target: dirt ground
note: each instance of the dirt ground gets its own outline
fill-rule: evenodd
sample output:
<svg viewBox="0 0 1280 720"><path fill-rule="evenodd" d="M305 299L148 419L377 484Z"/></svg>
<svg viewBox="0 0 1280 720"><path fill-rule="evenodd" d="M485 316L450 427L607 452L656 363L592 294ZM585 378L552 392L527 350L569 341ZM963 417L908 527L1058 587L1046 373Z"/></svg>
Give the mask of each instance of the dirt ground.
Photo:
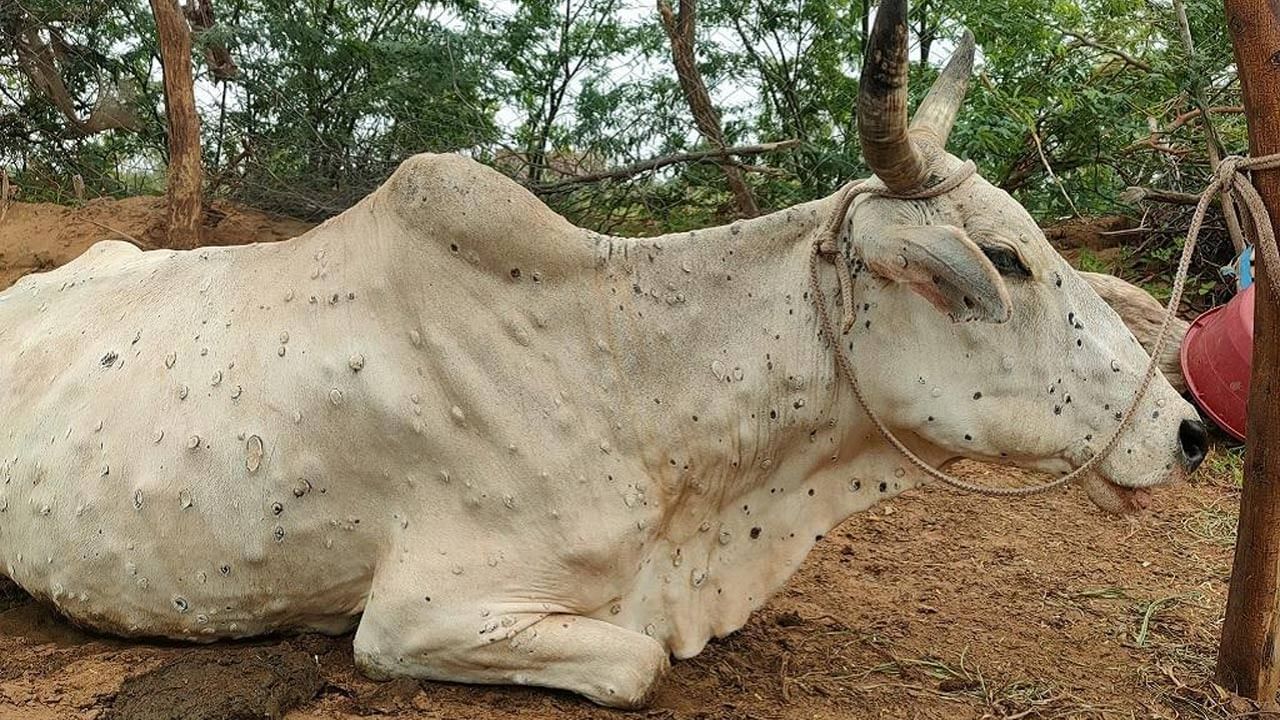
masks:
<svg viewBox="0 0 1280 720"><path fill-rule="evenodd" d="M130 241L144 249L166 248L164 233L165 201L158 197L135 197L122 200L98 199L77 208L47 203L15 203L0 212L0 289L7 287L23 274L52 269L77 257L95 242L109 239ZM203 242L209 245L227 245L281 240L301 234L313 225L302 221L274 216L216 201L205 214Z"/></svg>
<svg viewBox="0 0 1280 720"><path fill-rule="evenodd" d="M792 718L1217 718L1250 713L1250 707L1227 697L1210 683L1226 592L1236 520L1240 455L1220 446L1193 483L1157 491L1152 510L1138 517L1104 517L1074 488L1031 499L986 499L939 488L916 490L846 522L823 540L784 590L739 633L711 645L697 658L677 663L650 710L629 714L606 711L562 692L405 681L376 684L353 670L350 637L302 636L208 646L127 642L80 631L0 580L0 720L247 720L251 718L334 720L351 718L570 719L635 717L690 720ZM79 208L17 204L0 223L0 289L27 272L66 263L98 239L125 237L149 248L162 245L163 204L152 197L98 202ZM220 204L210 218L207 243L225 244L282 239L306 229L304 224ZM1013 471L969 464L962 473L994 484L1018 479Z"/></svg>

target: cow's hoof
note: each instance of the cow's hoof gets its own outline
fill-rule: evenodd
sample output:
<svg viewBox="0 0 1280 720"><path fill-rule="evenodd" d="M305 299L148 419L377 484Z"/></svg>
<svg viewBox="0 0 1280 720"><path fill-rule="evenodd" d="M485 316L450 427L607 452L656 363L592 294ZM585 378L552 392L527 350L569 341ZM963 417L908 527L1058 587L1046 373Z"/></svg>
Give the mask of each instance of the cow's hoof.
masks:
<svg viewBox="0 0 1280 720"><path fill-rule="evenodd" d="M387 681L392 679L396 676L389 672L378 663L373 653L356 649L353 656L354 663L358 671L370 680L381 682Z"/></svg>
<svg viewBox="0 0 1280 720"><path fill-rule="evenodd" d="M660 685L670 669L669 657L665 649L653 641L651 651L640 666L616 670L616 675L611 682L594 692L584 693L591 701L604 706L628 710L636 710L645 708L651 703Z"/></svg>
<svg viewBox="0 0 1280 720"><path fill-rule="evenodd" d="M664 680L670 669L670 664L669 657L664 653L662 659L662 663L659 669L653 676L647 688L644 689L631 708L636 709L644 708L650 705L657 694L658 689Z"/></svg>

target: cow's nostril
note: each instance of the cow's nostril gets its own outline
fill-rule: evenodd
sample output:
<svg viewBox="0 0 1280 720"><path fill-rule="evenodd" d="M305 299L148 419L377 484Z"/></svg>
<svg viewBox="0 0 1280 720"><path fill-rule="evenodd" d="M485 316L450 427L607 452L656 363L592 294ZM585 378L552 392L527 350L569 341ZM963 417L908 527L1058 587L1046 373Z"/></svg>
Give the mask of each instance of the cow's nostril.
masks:
<svg viewBox="0 0 1280 720"><path fill-rule="evenodd" d="M1208 449L1208 434L1206 428L1200 421L1184 419L1179 426L1178 438L1182 461L1185 468L1190 472L1195 470L1201 464L1205 457Z"/></svg>

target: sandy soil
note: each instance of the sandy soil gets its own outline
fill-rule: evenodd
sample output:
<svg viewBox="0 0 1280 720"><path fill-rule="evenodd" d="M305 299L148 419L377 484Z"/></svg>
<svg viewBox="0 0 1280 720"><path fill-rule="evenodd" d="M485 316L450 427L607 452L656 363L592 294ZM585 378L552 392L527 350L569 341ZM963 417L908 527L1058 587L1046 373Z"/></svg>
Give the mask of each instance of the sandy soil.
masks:
<svg viewBox="0 0 1280 720"><path fill-rule="evenodd" d="M144 249L165 247L164 219L165 201L157 197L134 197L123 200L97 199L75 208L48 203L13 203L0 216L0 288L6 288L22 275L54 268L75 258L95 242L109 239L130 241ZM301 234L313 225L302 221L274 216L219 201L206 211L202 230L204 245L228 245L281 240Z"/></svg>
<svg viewBox="0 0 1280 720"><path fill-rule="evenodd" d="M793 580L741 632L676 665L650 710L631 717L707 720L718 718L1218 718L1250 711L1209 683L1228 581L1238 499L1239 455L1219 448L1194 483L1158 491L1153 510L1129 519L1102 516L1076 488L1026 500L985 499L934 487L914 491L848 521L822 541ZM0 719L235 720L266 717L293 720L460 718L624 718L563 693L519 688L484 688L406 681L374 684L354 672L349 638L295 637L203 647L129 642L82 632L0 579ZM98 239L127 237L147 247L161 246L163 205L150 197L98 202L79 208L18 204L0 222L0 288L29 271L65 263ZM219 204L206 231L208 243L224 244L281 239L303 231L305 224ZM1019 480L1011 471L970 464L962 472L987 482Z"/></svg>

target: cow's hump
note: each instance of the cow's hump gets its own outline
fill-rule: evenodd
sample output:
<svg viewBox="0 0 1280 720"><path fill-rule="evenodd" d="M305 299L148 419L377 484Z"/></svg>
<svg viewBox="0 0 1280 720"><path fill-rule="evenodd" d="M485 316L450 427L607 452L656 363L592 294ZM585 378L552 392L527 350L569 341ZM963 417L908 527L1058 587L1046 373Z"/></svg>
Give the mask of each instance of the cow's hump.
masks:
<svg viewBox="0 0 1280 720"><path fill-rule="evenodd" d="M375 213L389 212L401 225L401 230L420 242L466 259L472 263L501 274L562 273L593 266L596 245L602 236L576 227L514 181L486 166L459 155L419 154L403 162L370 201Z"/></svg>

